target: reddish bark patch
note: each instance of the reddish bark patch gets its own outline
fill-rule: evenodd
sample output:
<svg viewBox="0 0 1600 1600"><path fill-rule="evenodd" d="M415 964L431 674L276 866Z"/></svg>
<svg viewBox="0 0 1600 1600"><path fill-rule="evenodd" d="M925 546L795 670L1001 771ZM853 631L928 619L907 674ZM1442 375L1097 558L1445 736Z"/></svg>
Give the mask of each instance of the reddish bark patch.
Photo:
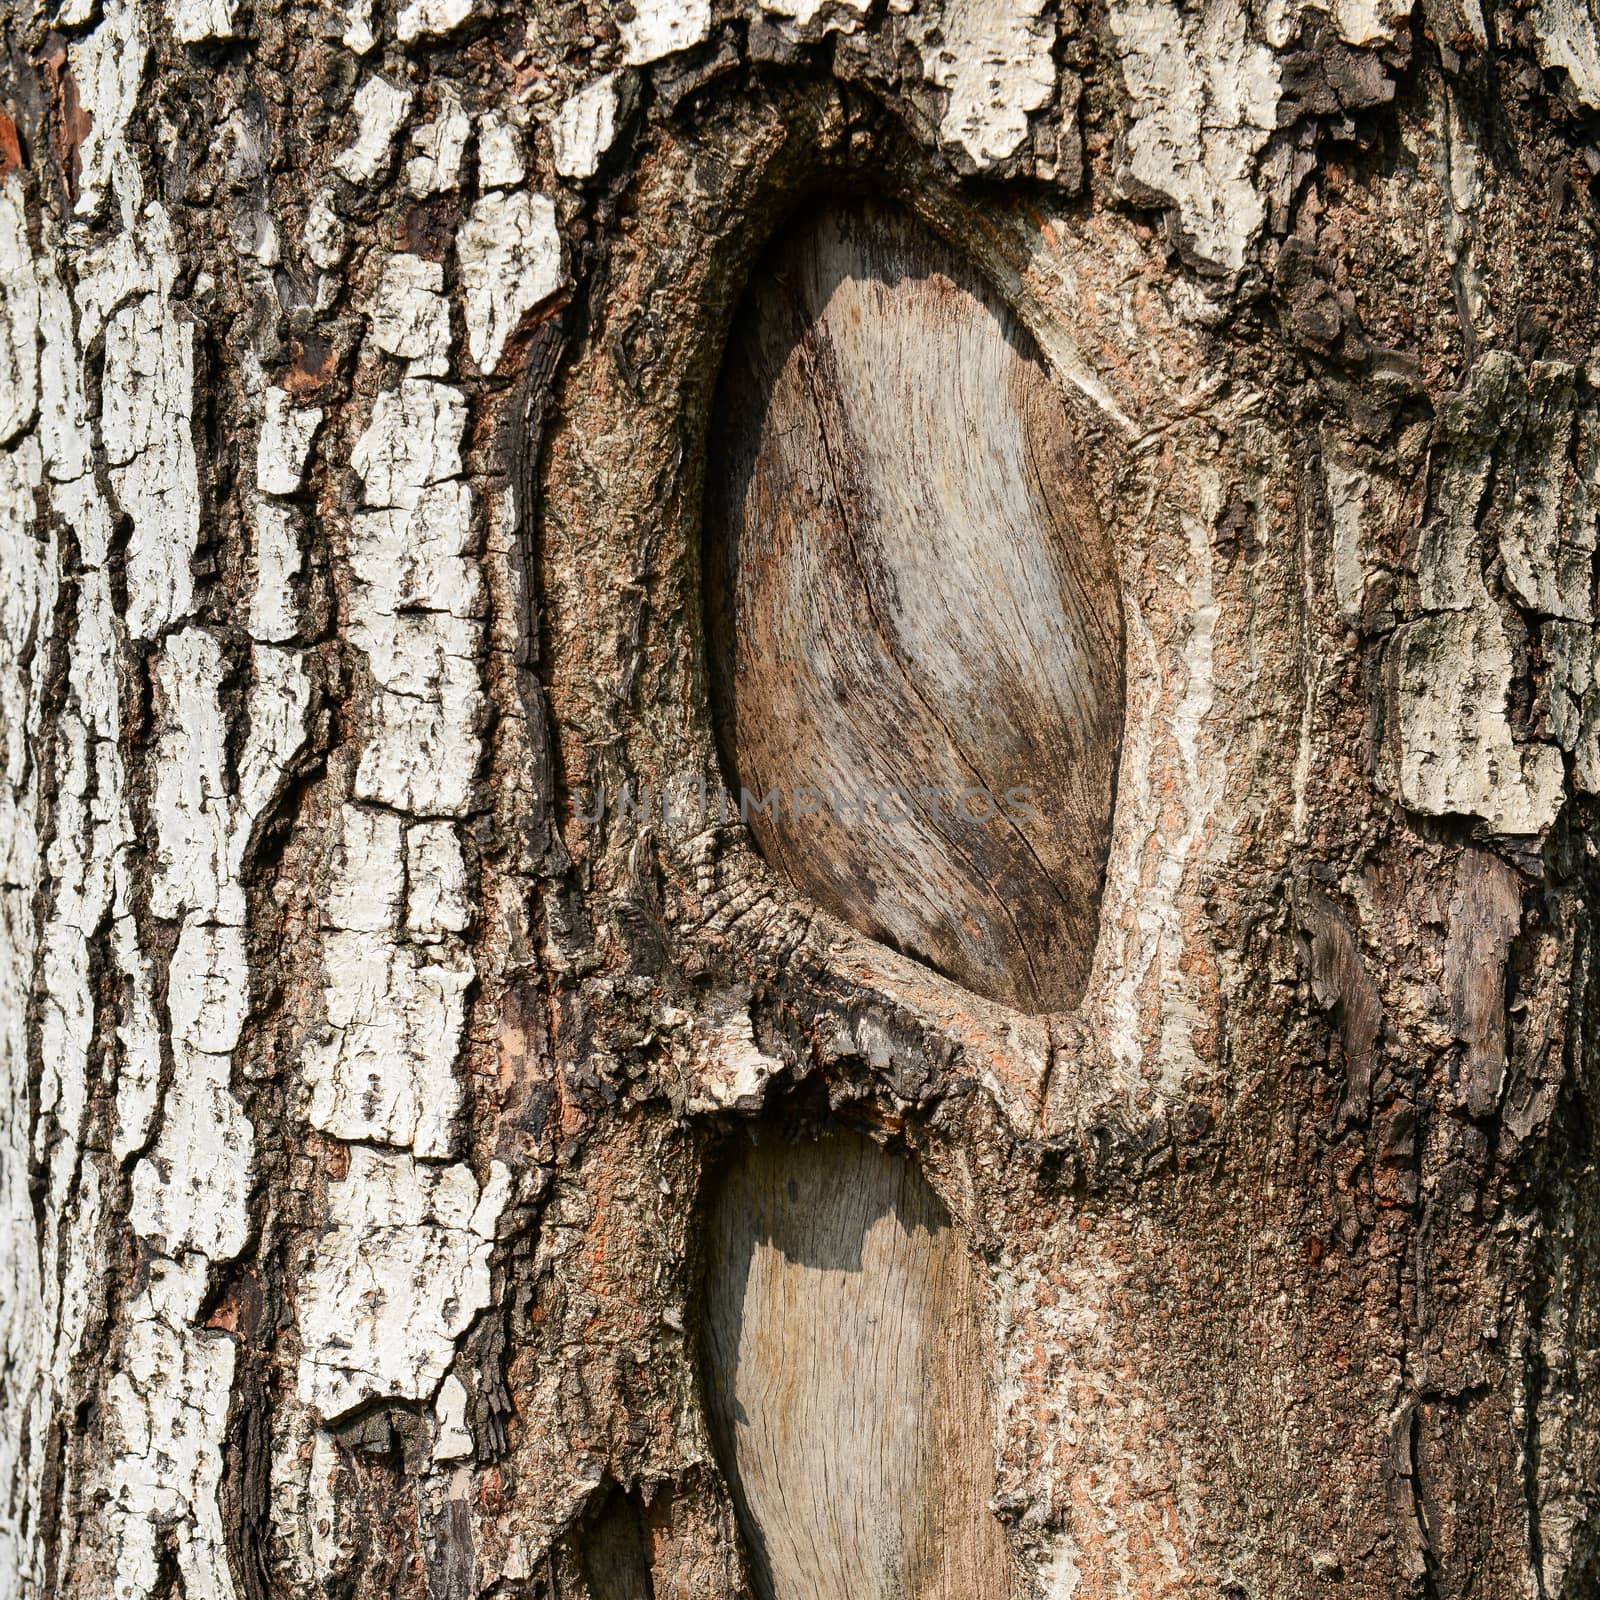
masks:
<svg viewBox="0 0 1600 1600"><path fill-rule="evenodd" d="M442 262L447 257L460 222L460 204L452 195L435 202L418 204L408 208L398 231L398 247L433 262Z"/></svg>
<svg viewBox="0 0 1600 1600"><path fill-rule="evenodd" d="M14 120L0 110L0 178L3 178L11 172L20 169L23 164L17 129Z"/></svg>
<svg viewBox="0 0 1600 1600"><path fill-rule="evenodd" d="M81 103L74 75L68 65L65 41L59 35L49 34L38 62L45 77L54 114L52 141L60 171L65 175L68 200L76 199L81 175L81 146L93 124L93 117Z"/></svg>
<svg viewBox="0 0 1600 1600"><path fill-rule="evenodd" d="M316 393L334 378L337 366L336 352L330 340L309 336L302 341L296 341L294 357L282 378L283 387L296 398Z"/></svg>

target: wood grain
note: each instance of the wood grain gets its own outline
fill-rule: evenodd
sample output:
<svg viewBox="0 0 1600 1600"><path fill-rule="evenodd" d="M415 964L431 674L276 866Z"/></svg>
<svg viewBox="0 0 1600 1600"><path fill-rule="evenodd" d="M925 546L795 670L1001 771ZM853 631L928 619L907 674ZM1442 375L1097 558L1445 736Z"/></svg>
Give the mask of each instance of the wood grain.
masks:
<svg viewBox="0 0 1600 1600"><path fill-rule="evenodd" d="M703 1322L704 1365L709 1419L752 1556L756 1593L766 1600L1001 1600L1015 1591L1005 1534L986 1502L992 1490L995 1420L981 1281L940 1203L912 1162L853 1133L800 1144L773 1139L751 1148L730 1169L711 1210Z"/></svg>
<svg viewBox="0 0 1600 1600"><path fill-rule="evenodd" d="M648 1557L639 1511L633 1499L620 1489L614 1489L599 1509L582 1543L582 1569L591 1600L653 1600Z"/></svg>
<svg viewBox="0 0 1600 1600"><path fill-rule="evenodd" d="M729 344L709 438L706 508L706 594L719 734L734 781L757 795L808 787L845 796L907 792L856 813L748 815L767 860L825 909L980 992L1033 1011L1068 1007L1082 993L1096 930L1122 716L1122 631L1112 557L1068 436L1065 406L1026 334L968 266L905 215L864 205L825 212L779 240L755 277Z"/></svg>

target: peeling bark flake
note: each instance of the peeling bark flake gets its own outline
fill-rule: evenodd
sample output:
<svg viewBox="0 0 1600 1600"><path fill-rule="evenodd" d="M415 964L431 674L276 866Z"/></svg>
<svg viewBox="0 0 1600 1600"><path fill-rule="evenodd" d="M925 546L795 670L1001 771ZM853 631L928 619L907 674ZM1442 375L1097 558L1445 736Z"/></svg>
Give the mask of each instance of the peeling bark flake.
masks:
<svg viewBox="0 0 1600 1600"><path fill-rule="evenodd" d="M354 1145L347 1175L330 1185L330 1226L316 1248L298 1306L304 1351L298 1379L301 1397L329 1421L374 1398L428 1399L435 1394L455 1353L455 1342L489 1300L489 1257L497 1219L504 1202L506 1169L496 1162L489 1187L481 1191L467 1166L431 1167L405 1156Z"/></svg>
<svg viewBox="0 0 1600 1600"><path fill-rule="evenodd" d="M1266 208L1256 185L1256 162L1276 124L1280 94L1278 66L1270 50L1252 40L1242 0L1208 0L1196 11L1183 10L1172 0L1112 0L1109 15L1131 102L1127 172L1136 187L1170 199L1199 256L1233 272L1239 269L1264 220Z"/></svg>
<svg viewBox="0 0 1600 1600"><path fill-rule="evenodd" d="M357 138L334 159L333 166L346 180L358 185L370 183L387 167L393 143L410 111L413 96L411 90L391 83L380 75L369 78L355 96L354 109L358 122Z"/></svg>
<svg viewBox="0 0 1600 1600"><path fill-rule="evenodd" d="M561 251L553 204L547 197L520 192L487 194L479 201L460 230L457 246L461 283L464 296L469 353L482 373L494 373L507 341L516 331L522 317L551 296L561 283Z"/></svg>

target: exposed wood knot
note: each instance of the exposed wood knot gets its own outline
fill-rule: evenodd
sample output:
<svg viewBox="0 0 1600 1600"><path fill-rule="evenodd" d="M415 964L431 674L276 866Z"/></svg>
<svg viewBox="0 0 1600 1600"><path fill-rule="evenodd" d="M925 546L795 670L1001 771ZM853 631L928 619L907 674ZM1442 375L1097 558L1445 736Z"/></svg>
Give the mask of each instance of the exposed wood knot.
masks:
<svg viewBox="0 0 1600 1600"><path fill-rule="evenodd" d="M942 1205L911 1160L854 1133L799 1145L772 1137L742 1154L724 1178L710 1213L703 1327L705 1386L712 1434L737 1506L760 1600L1002 1600L1016 1592L1005 1532L987 1504L993 1485L995 1410L982 1283Z"/></svg>
<svg viewBox="0 0 1600 1600"><path fill-rule="evenodd" d="M756 277L733 334L711 425L706 504L707 611L722 752L758 844L771 864L823 908L979 992L1032 1011L1066 1008L1080 997L1094 948L1122 718L1122 626L1113 560L1070 435L1067 407L1027 334L969 265L904 214L867 206L826 212L780 239Z"/></svg>

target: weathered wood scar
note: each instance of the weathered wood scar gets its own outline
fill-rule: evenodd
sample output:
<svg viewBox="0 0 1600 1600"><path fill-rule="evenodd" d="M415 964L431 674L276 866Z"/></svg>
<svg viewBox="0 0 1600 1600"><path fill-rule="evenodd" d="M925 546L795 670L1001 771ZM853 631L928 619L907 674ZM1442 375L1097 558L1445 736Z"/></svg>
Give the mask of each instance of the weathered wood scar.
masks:
<svg viewBox="0 0 1600 1600"><path fill-rule="evenodd" d="M731 338L710 428L705 525L708 626L722 754L765 858L821 907L977 991L1034 1012L1069 1007L1081 995L1093 951L1122 719L1122 626L1113 559L1069 436L1065 404L1025 331L968 265L906 214L865 205L822 213L780 238L755 278Z"/></svg>
<svg viewBox="0 0 1600 1600"><path fill-rule="evenodd" d="M993 1481L995 1417L980 1279L942 1205L912 1161L857 1134L838 1134L802 1144L771 1137L747 1149L728 1171L710 1211L703 1325L708 1416L749 1547L753 1584L761 1600L1001 1600L1015 1592L1005 1532L987 1504Z"/></svg>

